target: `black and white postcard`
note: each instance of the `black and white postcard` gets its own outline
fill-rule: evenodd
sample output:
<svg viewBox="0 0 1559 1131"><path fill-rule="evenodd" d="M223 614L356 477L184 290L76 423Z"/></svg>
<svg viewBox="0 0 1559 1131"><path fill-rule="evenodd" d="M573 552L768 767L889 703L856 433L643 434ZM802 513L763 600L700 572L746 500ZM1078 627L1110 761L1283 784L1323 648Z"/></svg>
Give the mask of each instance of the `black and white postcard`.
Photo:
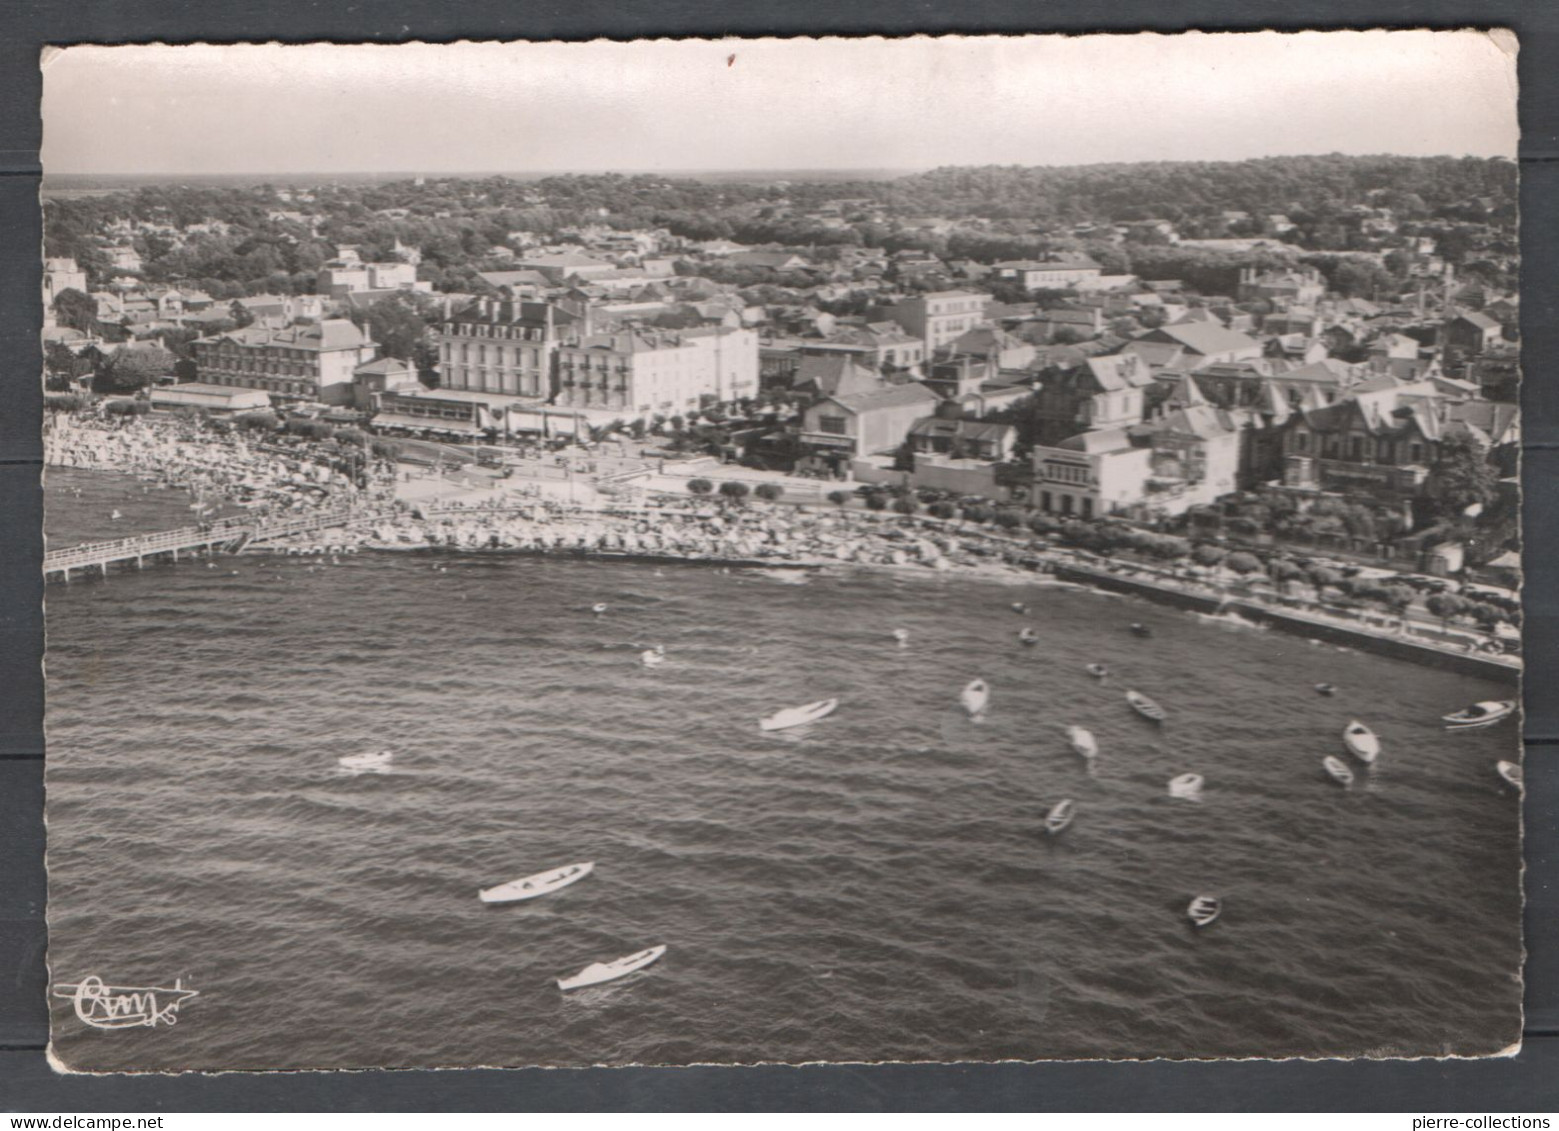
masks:
<svg viewBox="0 0 1559 1131"><path fill-rule="evenodd" d="M62 46L45 52L43 157L49 957L53 1063L76 1072L1179 1058L1392 1058L1509 1056L1521 1035L1520 451L1515 38L1502 30L373 45Z"/></svg>

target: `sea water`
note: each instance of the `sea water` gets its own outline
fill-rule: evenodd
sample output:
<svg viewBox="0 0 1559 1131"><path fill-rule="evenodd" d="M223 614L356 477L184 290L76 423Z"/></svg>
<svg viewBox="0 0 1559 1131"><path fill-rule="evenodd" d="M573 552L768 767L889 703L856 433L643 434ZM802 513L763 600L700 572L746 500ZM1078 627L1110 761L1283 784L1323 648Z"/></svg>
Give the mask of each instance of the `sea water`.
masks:
<svg viewBox="0 0 1559 1131"><path fill-rule="evenodd" d="M54 1000L55 1050L72 1067L95 1070L1188 1056L1428 1055L1494 1052L1517 1038L1520 989L1519 801L1493 768L1518 750L1514 725L1446 734L1438 716L1471 701L1512 695L1504 686L1070 587L847 569L792 585L754 572L493 555L367 552L333 559L270 555L158 564L47 590L49 905L52 979L197 988L174 1026L95 1031ZM52 545L185 523L185 496L99 473L50 473ZM484 906L478 889L583 860L595 874L536 902ZM620 982L564 994L555 979L663 942L661 962ZM839 711L813 726L765 735L757 720L777 709L836 695ZM1385 750L1371 769L1343 755L1341 729L1355 716L1379 732ZM338 757L390 747L393 773L342 774ZM958 689L976 677L991 684L990 709L973 721L958 706ZM1101 747L1093 771L1069 749L1066 725L1092 729ZM1042 817L1061 798L1076 800L1076 820L1060 837L1045 836ZM1223 900L1221 919L1197 931L1184 911L1201 892ZM1207 779L1200 803L1169 797L1166 783L1186 771ZM1127 687L1154 697L1170 714L1156 726L1126 706ZM1320 767L1327 753L1352 761L1358 780L1342 789ZM660 644L667 662L647 669L638 654Z"/></svg>

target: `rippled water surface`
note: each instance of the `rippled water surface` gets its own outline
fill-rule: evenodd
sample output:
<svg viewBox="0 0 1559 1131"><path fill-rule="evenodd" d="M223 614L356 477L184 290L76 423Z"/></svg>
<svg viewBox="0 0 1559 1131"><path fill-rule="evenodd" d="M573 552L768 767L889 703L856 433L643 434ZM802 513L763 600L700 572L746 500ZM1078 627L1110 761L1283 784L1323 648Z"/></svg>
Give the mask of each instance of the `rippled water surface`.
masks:
<svg viewBox="0 0 1559 1131"><path fill-rule="evenodd" d="M1519 1032L1519 804L1493 770L1518 749L1514 728L1446 735L1437 716L1462 703L1510 695L1505 687L1072 588L846 572L794 586L752 573L493 555L360 554L329 564L285 555L163 565L48 589L50 920L52 977L199 988L175 1027L93 1032L55 1001L56 1051L80 1069L260 1068L996 1058L1487 1053L1509 1045ZM117 502L127 528L182 524L185 499L103 476L50 474L53 545L102 536L102 501ZM476 890L549 867L588 859L596 874L537 902L487 907ZM1346 791L1320 769L1355 715L1381 733L1385 754ZM623 981L563 995L555 978L660 943L670 948L660 963ZM800 730L761 734L756 719L776 708L838 695L837 714ZM393 774L343 776L337 757L393 747ZM1102 749L1093 776L1066 745L1066 724L1091 727ZM958 688L977 676L992 685L989 713L973 722L957 706ZM1201 891L1222 897L1223 917L1197 933L1183 911ZM1171 713L1158 728L1126 708L1126 686L1156 697ZM1201 803L1169 798L1168 779L1191 770L1207 778ZM1062 797L1078 802L1072 828L1048 839L1042 816ZM668 662L645 669L638 652L659 643ZM1025 623L1041 634L1035 649L1015 641ZM1093 660L1113 671L1101 684L1082 671ZM1151 641L1125 631L1132 619L1154 626Z"/></svg>

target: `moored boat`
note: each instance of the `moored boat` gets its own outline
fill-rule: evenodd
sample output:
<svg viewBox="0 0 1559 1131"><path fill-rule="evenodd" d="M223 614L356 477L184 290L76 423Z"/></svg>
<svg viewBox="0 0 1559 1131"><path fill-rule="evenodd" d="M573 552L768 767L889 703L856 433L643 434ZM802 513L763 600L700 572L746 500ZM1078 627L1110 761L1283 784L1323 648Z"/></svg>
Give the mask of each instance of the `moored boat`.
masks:
<svg viewBox="0 0 1559 1131"><path fill-rule="evenodd" d="M660 945L628 956L603 963L592 963L573 976L556 980L560 990L569 990L599 984L620 978L644 968L658 960L666 951L666 946Z"/></svg>
<svg viewBox="0 0 1559 1131"><path fill-rule="evenodd" d="M1071 823L1075 815L1076 805L1075 801L1071 799L1064 799L1051 808L1045 819L1045 826L1047 833L1053 835L1058 834L1067 828Z"/></svg>
<svg viewBox="0 0 1559 1131"><path fill-rule="evenodd" d="M1507 783L1519 790L1524 789L1524 775L1522 766L1517 763L1502 760L1497 763L1496 769L1502 779Z"/></svg>
<svg viewBox="0 0 1559 1131"><path fill-rule="evenodd" d="M1198 928L1207 926L1217 919L1221 912L1221 902L1216 896L1204 894L1193 898L1187 909L1187 915L1190 921Z"/></svg>
<svg viewBox="0 0 1559 1131"><path fill-rule="evenodd" d="M1153 700L1133 690L1127 690L1125 696L1130 706L1143 716L1155 722L1161 722L1167 717L1167 711L1160 705Z"/></svg>
<svg viewBox="0 0 1559 1131"><path fill-rule="evenodd" d="M1086 665L1085 670L1095 678L1102 679L1108 675L1108 670L1106 666L1100 663L1090 663Z"/></svg>
<svg viewBox="0 0 1559 1131"><path fill-rule="evenodd" d="M1195 773L1186 773L1173 778L1169 784L1169 792L1172 797L1199 801L1204 783L1203 777Z"/></svg>
<svg viewBox="0 0 1559 1131"><path fill-rule="evenodd" d="M527 900L559 890L581 880L592 872L594 865L592 861L565 866L535 874L479 891L479 899L485 903L513 902Z"/></svg>
<svg viewBox="0 0 1559 1131"><path fill-rule="evenodd" d="M640 657L642 665L653 667L663 663L665 659L664 649L659 647L655 649L646 650L642 652Z"/></svg>
<svg viewBox="0 0 1559 1131"><path fill-rule="evenodd" d="M591 611L596 615L602 615L607 611L608 607L605 603L597 603L592 606Z"/></svg>
<svg viewBox="0 0 1559 1131"><path fill-rule="evenodd" d="M344 756L338 759L339 767L346 770L362 772L381 772L388 769L393 759L393 752L389 750Z"/></svg>
<svg viewBox="0 0 1559 1131"><path fill-rule="evenodd" d="M1353 720L1345 728L1343 734L1344 744L1348 751L1367 764L1373 763L1380 752L1381 746L1378 736L1366 726L1357 720Z"/></svg>
<svg viewBox="0 0 1559 1131"><path fill-rule="evenodd" d="M907 646L910 635L908 630L901 627L893 630L892 635L901 648Z"/></svg>
<svg viewBox="0 0 1559 1131"><path fill-rule="evenodd" d="M977 679L966 685L960 693L960 703L968 714L972 716L984 712L989 700L989 688L985 681Z"/></svg>
<svg viewBox="0 0 1559 1131"><path fill-rule="evenodd" d="M837 697L813 702L802 706L781 710L767 717L760 719L760 728L764 731L773 731L802 725L822 719L832 713L839 706Z"/></svg>
<svg viewBox="0 0 1559 1131"><path fill-rule="evenodd" d="M1138 637L1147 638L1152 636L1152 631L1150 627L1144 624L1137 622L1133 622L1129 627L1131 632Z"/></svg>
<svg viewBox="0 0 1559 1131"><path fill-rule="evenodd" d="M1481 701L1454 713L1442 716L1443 723L1450 729L1463 730L1480 728L1494 724L1512 715L1516 709L1516 701Z"/></svg>
<svg viewBox="0 0 1559 1131"><path fill-rule="evenodd" d="M1314 688L1316 692L1324 696L1334 696L1336 688L1331 683L1317 683Z"/></svg>
<svg viewBox="0 0 1559 1131"><path fill-rule="evenodd" d="M1328 775L1334 780L1345 786L1350 785L1354 779L1353 771L1340 759L1334 756L1328 755L1323 758L1323 766Z"/></svg>
<svg viewBox="0 0 1559 1131"><path fill-rule="evenodd" d="M1098 750L1097 741L1094 735L1087 729L1075 726L1067 726L1066 735L1075 753L1084 758L1091 761L1097 754Z"/></svg>
<svg viewBox="0 0 1559 1131"><path fill-rule="evenodd" d="M1026 646L1035 646L1039 641L1039 635L1031 628L1026 628L1019 631L1018 636L1020 643Z"/></svg>

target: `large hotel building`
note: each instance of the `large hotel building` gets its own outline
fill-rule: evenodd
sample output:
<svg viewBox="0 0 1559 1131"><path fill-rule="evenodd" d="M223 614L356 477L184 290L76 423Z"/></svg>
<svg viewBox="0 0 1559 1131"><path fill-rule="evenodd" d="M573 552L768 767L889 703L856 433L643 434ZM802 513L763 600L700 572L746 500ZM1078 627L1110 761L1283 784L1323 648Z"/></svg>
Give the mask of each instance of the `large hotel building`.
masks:
<svg viewBox="0 0 1559 1131"><path fill-rule="evenodd" d="M442 388L547 399L553 395L553 358L561 333L574 323L573 316L549 303L501 299L479 299L443 323L439 357Z"/></svg>
<svg viewBox="0 0 1559 1131"><path fill-rule="evenodd" d="M262 390L271 394L274 400L313 400L342 405L352 403L354 370L375 357L376 345L352 321L328 320L314 324L302 324L279 329L256 325L200 339L191 344L200 382L221 386Z"/></svg>

